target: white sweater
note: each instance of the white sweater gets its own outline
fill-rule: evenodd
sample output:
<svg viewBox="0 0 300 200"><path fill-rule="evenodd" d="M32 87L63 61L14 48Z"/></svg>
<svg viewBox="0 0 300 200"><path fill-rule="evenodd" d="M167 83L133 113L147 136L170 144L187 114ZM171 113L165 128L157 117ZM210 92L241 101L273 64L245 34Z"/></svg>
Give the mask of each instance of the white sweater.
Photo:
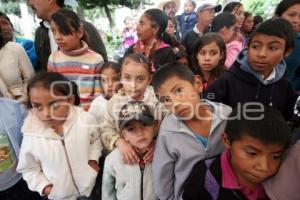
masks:
<svg viewBox="0 0 300 200"><path fill-rule="evenodd" d="M53 184L53 189L47 198L58 200L75 200L79 196L76 187L81 195L89 196L95 182L98 173L87 164L89 160L97 160L101 155L102 146L99 132L95 125L97 123L93 116L89 113L84 111L80 108L74 106L71 108L69 116L63 126L64 134L64 138L59 135L51 128L47 126L42 122L30 111L22 127L23 137L17 170L22 174L30 189L38 192L42 195L43 189L48 185Z"/></svg>
<svg viewBox="0 0 300 200"><path fill-rule="evenodd" d="M16 43L12 42L8 42L7 44L0 49L0 77L6 85L12 97L21 96L21 100L25 100L26 89L28 81L34 74L34 71L30 61L25 51L22 46Z"/></svg>

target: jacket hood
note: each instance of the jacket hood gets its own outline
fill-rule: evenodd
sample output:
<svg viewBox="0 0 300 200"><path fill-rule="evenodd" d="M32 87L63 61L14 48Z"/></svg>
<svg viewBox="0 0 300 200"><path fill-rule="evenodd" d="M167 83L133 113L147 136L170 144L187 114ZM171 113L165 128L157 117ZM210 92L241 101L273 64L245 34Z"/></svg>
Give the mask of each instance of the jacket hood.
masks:
<svg viewBox="0 0 300 200"><path fill-rule="evenodd" d="M268 85L276 82L280 80L284 76L286 69L286 64L284 60L283 60L278 64L275 67L275 78L269 81L265 82L261 76L261 74L253 70L248 61L248 57L247 54L248 50L246 49L245 49L238 55L237 60L237 61L240 65L241 70L250 74L254 76L254 78L264 85ZM240 78L245 78L249 81L251 81L249 77L244 76ZM234 73L237 72L233 69L234 70L229 70Z"/></svg>
<svg viewBox="0 0 300 200"><path fill-rule="evenodd" d="M34 113L30 110L25 120L21 130L23 132L24 136L29 136L42 137L52 139L61 139L61 136L54 131L51 127L40 120L38 118ZM71 107L70 112L66 120L63 125L65 135L66 134L68 133L67 129L68 130L72 124L76 123L76 119L80 113L84 112L83 109L75 106Z"/></svg>
<svg viewBox="0 0 300 200"><path fill-rule="evenodd" d="M212 120L213 123L212 124L211 130L213 130L221 123L225 120L227 120L228 117L232 111L232 108L226 105L219 103L212 102L208 100L204 100L203 98L202 103L206 104L210 109L211 109L213 117ZM182 124L181 120L177 120L179 119L173 114L169 114L171 115L165 119L167 119L169 118L164 127L168 127L168 131L177 132L187 132L185 126L182 126ZM190 134L193 135L193 134L190 130Z"/></svg>

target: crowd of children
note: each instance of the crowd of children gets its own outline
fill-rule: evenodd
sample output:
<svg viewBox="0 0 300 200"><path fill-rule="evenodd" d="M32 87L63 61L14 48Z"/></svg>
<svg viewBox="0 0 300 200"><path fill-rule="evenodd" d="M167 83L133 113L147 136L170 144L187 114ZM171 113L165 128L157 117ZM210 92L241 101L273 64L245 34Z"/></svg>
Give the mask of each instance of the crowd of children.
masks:
<svg viewBox="0 0 300 200"><path fill-rule="evenodd" d="M254 26L252 13L244 13L243 3L235 2L227 4L221 13L215 16L221 9L220 5L204 4L198 7L193 0L186 0L184 13L176 18L175 12L179 2L170 0L163 5L162 10L154 8L146 10L140 17L136 30L137 40L130 41L124 57L118 61L105 61L104 57L90 49L90 40L78 15L71 10L60 9L52 14L48 21L53 40L59 48L49 55L47 70L34 75L32 65L27 76L23 75L24 67L15 73L17 86L7 85L10 80L4 75L15 70L6 68L11 61L7 55L19 57L8 48L13 43L3 39L2 33L3 29L0 22L0 63L7 63L0 66L0 142L0 199L7 200L137 200L192 200L196 199L213 200L297 200L299 170L299 143L295 139L289 123L299 111L296 92L297 72L299 64L300 0L282 0L278 5L274 17ZM15 49L26 56L25 51L16 45Z"/></svg>

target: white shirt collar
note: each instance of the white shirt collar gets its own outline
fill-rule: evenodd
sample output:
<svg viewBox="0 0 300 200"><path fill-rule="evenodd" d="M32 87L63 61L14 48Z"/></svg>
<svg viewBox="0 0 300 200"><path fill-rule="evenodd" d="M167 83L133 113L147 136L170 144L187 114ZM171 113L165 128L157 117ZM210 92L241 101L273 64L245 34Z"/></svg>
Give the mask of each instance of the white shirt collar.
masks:
<svg viewBox="0 0 300 200"><path fill-rule="evenodd" d="M203 34L203 33L200 32L197 27L197 24L196 24L193 29L194 32L200 36L204 35Z"/></svg>
<svg viewBox="0 0 300 200"><path fill-rule="evenodd" d="M265 84L267 84L274 79L275 79L276 75L276 68L274 68L270 74L264 81ZM263 76L262 74L262 78L265 78Z"/></svg>
<svg viewBox="0 0 300 200"><path fill-rule="evenodd" d="M43 25L47 28L48 28L48 34L50 42L51 52L52 53L58 50L58 46L54 38L54 37L53 33L50 27L50 25L48 21L43 21Z"/></svg>

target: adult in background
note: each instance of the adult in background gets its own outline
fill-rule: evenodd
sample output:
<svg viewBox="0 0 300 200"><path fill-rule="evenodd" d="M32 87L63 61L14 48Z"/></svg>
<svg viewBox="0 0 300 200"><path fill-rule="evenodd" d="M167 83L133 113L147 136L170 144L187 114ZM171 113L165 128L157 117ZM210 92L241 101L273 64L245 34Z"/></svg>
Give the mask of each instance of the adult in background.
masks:
<svg viewBox="0 0 300 200"><path fill-rule="evenodd" d="M168 18L166 14L162 11L158 9L147 9L140 18L137 28L138 41L127 50L124 57L129 54L134 53L139 53L143 54L151 60L152 66L152 72L159 68L163 65L167 63L176 61L176 57L173 50L172 45L172 41L170 37L166 32L167 22L168 24Z"/></svg>
<svg viewBox="0 0 300 200"><path fill-rule="evenodd" d="M0 24L2 31L2 36L5 41L6 42L10 41L12 42L16 42L23 46L28 56L35 71L36 71L39 69L39 65L38 60L35 49L35 45L33 41L28 39L17 37L15 37L14 32L14 28L12 23L7 15L1 12L0 13Z"/></svg>
<svg viewBox="0 0 300 200"><path fill-rule="evenodd" d="M26 99L26 86L30 78L34 75L34 71L29 59L23 47L15 42L5 42L2 36L2 26L0 26L0 88L2 91L6 88L4 96L7 97L22 101Z"/></svg>
<svg viewBox="0 0 300 200"><path fill-rule="evenodd" d="M176 16L176 14L178 11L180 7L180 0L164 0L159 3L158 8L166 13L168 17L172 18L174 22L175 28L175 35L177 40L178 40L182 37L179 24L178 16Z"/></svg>
<svg viewBox="0 0 300 200"><path fill-rule="evenodd" d="M197 23L193 29L186 32L184 36L183 35L182 43L185 47L188 55L192 55L193 51L193 45L197 39L203 35L205 29L212 21L214 17L216 12L218 12L222 9L221 5L214 5L207 3L198 7L197 12Z"/></svg>
<svg viewBox="0 0 300 200"><path fill-rule="evenodd" d="M64 4L64 0L29 0L29 4L38 18L43 19L36 31L35 36L35 42L36 52L40 62L42 71L47 71L47 65L48 59L50 54L59 49L54 39L53 33L51 31L49 22L52 14L59 10L63 8ZM100 35L97 30L92 24L88 22L83 20L82 22L85 30L87 32L89 43L89 47L94 51L98 53L102 56L105 61L107 60L107 53L104 45Z"/></svg>
<svg viewBox="0 0 300 200"><path fill-rule="evenodd" d="M26 113L24 108L19 102L4 98L0 98L0 105L1 109L0 116L0 199L3 200L40 200L41 198L38 193L32 192L28 189L26 182L22 179L22 175L16 172L21 142L22 139L21 128Z"/></svg>
<svg viewBox="0 0 300 200"><path fill-rule="evenodd" d="M282 0L278 5L275 10L275 16L280 17L287 20L292 26L295 33L296 43L296 45L294 49L285 59L287 65L286 74L287 79L293 83L293 87L298 93L300 89L300 36L299 25L300 27L300 0Z"/></svg>

